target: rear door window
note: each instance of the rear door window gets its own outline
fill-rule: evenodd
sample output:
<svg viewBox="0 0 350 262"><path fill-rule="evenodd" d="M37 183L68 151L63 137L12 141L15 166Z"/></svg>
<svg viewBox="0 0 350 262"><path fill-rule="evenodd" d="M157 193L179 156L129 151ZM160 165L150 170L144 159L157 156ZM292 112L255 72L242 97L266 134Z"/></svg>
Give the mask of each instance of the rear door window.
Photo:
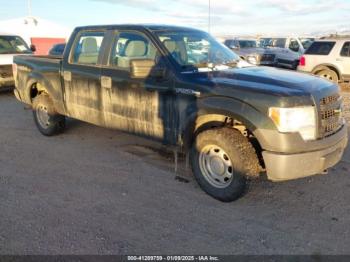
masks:
<svg viewBox="0 0 350 262"><path fill-rule="evenodd" d="M350 57L350 42L345 42L342 48L340 56L341 54L341 56Z"/></svg>
<svg viewBox="0 0 350 262"><path fill-rule="evenodd" d="M305 54L314 55L329 55L329 54L332 50L335 44L335 42L333 41L324 41L320 42L313 42L310 47L306 50Z"/></svg>

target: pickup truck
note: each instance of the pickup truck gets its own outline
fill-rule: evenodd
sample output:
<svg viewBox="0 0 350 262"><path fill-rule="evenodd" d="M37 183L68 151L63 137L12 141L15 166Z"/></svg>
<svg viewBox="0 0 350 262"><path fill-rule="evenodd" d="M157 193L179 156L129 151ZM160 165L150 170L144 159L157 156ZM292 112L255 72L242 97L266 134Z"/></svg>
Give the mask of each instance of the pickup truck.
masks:
<svg viewBox="0 0 350 262"><path fill-rule="evenodd" d="M234 39L227 39L223 42L227 47L233 51L243 59L249 63L254 65L269 66L274 66L276 62L275 61L275 54L273 53L273 49L268 48L264 48L258 47L257 41L253 39L248 39L236 38Z"/></svg>
<svg viewBox="0 0 350 262"><path fill-rule="evenodd" d="M242 60L233 52L205 32L195 29L172 26L154 25L112 25L80 27L75 29L66 47L62 58L45 56L18 56L14 57L16 84L14 92L17 99L31 106L36 126L43 135L50 136L62 132L65 127L65 117L70 117L97 125L120 130L152 139L187 155L195 178L202 189L212 197L226 202L236 200L243 194L248 181L266 172L268 179L275 181L295 179L322 173L340 161L347 143L347 129L342 113L342 99L337 85L324 79L300 73L270 68L252 66Z"/></svg>
<svg viewBox="0 0 350 262"><path fill-rule="evenodd" d="M295 70L299 63L300 57L304 54L305 50L309 47L314 40L314 38L309 38L287 37L280 37L276 38L260 38L260 47L268 47L273 50L273 52L275 55L275 66L280 67L284 67Z"/></svg>
<svg viewBox="0 0 350 262"><path fill-rule="evenodd" d="M18 36L5 33L0 33L0 89L7 88L14 85L14 81L13 77L12 68L13 56L20 54L31 54L32 52L26 43L22 38Z"/></svg>

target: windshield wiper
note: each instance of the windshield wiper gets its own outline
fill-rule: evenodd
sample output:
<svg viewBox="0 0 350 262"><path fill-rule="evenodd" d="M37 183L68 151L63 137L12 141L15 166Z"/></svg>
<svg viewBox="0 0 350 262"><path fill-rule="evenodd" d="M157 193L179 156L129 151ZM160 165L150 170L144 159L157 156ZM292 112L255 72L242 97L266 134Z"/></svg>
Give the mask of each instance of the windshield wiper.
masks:
<svg viewBox="0 0 350 262"><path fill-rule="evenodd" d="M238 66L237 65L239 62L239 60L235 60L221 64L227 66L234 68Z"/></svg>

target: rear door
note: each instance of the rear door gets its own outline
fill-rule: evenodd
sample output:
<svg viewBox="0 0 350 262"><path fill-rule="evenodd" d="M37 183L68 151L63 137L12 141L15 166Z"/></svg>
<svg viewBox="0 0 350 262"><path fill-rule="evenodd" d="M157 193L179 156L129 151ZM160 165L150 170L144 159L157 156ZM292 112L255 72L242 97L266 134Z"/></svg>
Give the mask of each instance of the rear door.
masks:
<svg viewBox="0 0 350 262"><path fill-rule="evenodd" d="M350 41L346 41L342 46L341 50L340 55L337 59L337 63L339 63L342 65L343 69L343 77L348 80L349 78L350 80Z"/></svg>
<svg viewBox="0 0 350 262"><path fill-rule="evenodd" d="M83 31L78 34L72 47L68 59L64 59L63 66L63 74L65 101L66 110L71 117L95 124L100 125L104 125L104 117L102 111L101 88L101 60L103 56L103 42L105 31L101 30L99 31Z"/></svg>
<svg viewBox="0 0 350 262"><path fill-rule="evenodd" d="M145 78L133 78L131 75L131 62L134 60L153 60L155 67L163 63L163 59L152 40L143 33L138 31L128 30L123 30L113 33L110 50L110 55L102 71L101 82L102 80L103 105L106 124L109 127L153 138L160 141L171 142L172 138L172 125L169 116L173 111L173 96L170 90L172 86L173 82L170 78L158 78L149 76Z"/></svg>

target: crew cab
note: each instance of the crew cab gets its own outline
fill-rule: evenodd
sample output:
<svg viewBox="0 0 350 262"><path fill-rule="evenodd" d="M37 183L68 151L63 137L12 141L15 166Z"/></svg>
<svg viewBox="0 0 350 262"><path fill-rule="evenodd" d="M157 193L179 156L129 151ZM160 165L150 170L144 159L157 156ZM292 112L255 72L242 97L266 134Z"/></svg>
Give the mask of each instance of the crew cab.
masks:
<svg viewBox="0 0 350 262"><path fill-rule="evenodd" d="M24 40L19 36L2 33L0 33L0 89L9 87L14 85L14 81L12 73L12 63L14 55L23 54L31 54L32 52Z"/></svg>
<svg viewBox="0 0 350 262"><path fill-rule="evenodd" d="M305 51L311 44L314 40L314 38L284 37L265 37L260 39L260 47L268 47L274 49L273 53L275 54L275 66L280 67L285 67L291 69L296 69L299 63L300 58Z"/></svg>
<svg viewBox="0 0 350 262"><path fill-rule="evenodd" d="M318 174L339 162L347 144L347 131L342 113L342 99L337 85L323 79L304 74L271 68L253 66L243 61L233 52L205 32L195 29L172 26L154 25L111 25L80 27L75 29L64 51L63 58L44 56L18 56L14 57L16 81L15 96L21 101L31 106L36 126L43 135L50 136L63 132L65 125L65 117L70 117L97 125L120 130L155 140L188 155L194 176L201 188L211 196L222 201L233 201L242 195L248 180L266 172L269 180L282 181Z"/></svg>

